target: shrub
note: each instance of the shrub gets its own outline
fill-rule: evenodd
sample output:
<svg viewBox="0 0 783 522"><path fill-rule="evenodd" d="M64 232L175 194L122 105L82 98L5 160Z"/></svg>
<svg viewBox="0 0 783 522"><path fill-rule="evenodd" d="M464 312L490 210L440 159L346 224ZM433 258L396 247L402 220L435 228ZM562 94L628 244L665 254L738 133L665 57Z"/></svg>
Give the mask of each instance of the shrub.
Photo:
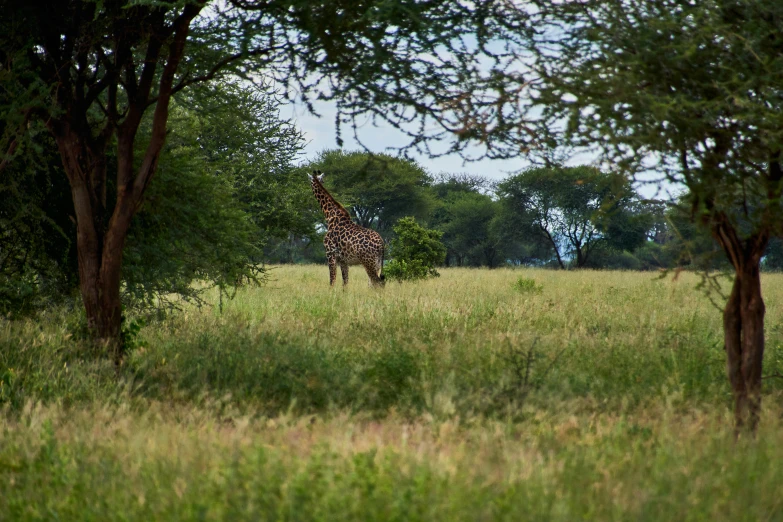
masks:
<svg viewBox="0 0 783 522"><path fill-rule="evenodd" d="M540 294L543 289L542 285L537 284L534 279L522 277L519 277L513 285L516 290L522 293L533 293Z"/></svg>
<svg viewBox="0 0 783 522"><path fill-rule="evenodd" d="M424 279L428 277L435 277L440 276L434 266L444 263L446 253L446 248L440 240L443 233L436 230L427 229L418 224L413 217L406 217L399 220L393 228L396 237L391 242L391 255L392 259L384 269L386 277L399 281Z"/></svg>

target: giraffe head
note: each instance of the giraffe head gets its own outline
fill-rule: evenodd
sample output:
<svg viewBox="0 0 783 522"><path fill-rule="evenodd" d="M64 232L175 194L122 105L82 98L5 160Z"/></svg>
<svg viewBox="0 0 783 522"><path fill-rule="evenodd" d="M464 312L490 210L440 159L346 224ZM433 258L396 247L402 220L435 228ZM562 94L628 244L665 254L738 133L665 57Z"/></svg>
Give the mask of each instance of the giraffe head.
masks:
<svg viewBox="0 0 783 522"><path fill-rule="evenodd" d="M321 198L318 196L321 194L328 194L323 184L324 173L319 170L314 170L310 175L310 180L313 191L316 196L320 202Z"/></svg>
<svg viewBox="0 0 783 522"><path fill-rule="evenodd" d="M327 220L327 227L331 228L334 225L339 222L350 222L350 215L347 210L334 199L325 188L322 183L324 175L320 170L314 170L311 175L311 184L313 192L321 207Z"/></svg>

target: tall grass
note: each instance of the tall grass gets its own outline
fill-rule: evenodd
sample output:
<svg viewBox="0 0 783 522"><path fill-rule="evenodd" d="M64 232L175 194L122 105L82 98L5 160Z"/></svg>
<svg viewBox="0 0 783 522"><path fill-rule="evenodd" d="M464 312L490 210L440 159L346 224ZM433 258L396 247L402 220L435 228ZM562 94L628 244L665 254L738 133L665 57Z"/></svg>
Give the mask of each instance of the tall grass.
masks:
<svg viewBox="0 0 783 522"><path fill-rule="evenodd" d="M116 407L94 406L66 413L57 407L30 407L0 431L0 518L8 520L348 520L452 521L457 520L696 520L739 521L780 520L783 447L780 419L767 408L757 440L732 441L728 416L711 410L675 415L665 405L649 409L642 415L584 414L564 407L556 412L539 411L529 422L438 420L428 416L413 421L393 415L376 422L359 421L344 414L315 419L288 415L271 419L214 416L207 408L174 408L152 402L143 413Z"/></svg>
<svg viewBox="0 0 783 522"><path fill-rule="evenodd" d="M783 520L779 491L783 483L780 397L783 393L779 379L767 379L763 427L756 440L733 442L719 312L694 287L697 279L683 274L676 280L629 272L448 269L438 279L371 290L358 273L348 288L328 288L326 267L278 267L267 287L243 289L222 308L191 309L143 328L117 380L111 364L78 339L75 316L55 309L39 320L0 323L0 395L5 423L0 438L0 519L161 520L194 519L371 520L630 520ZM767 309L766 373L783 372L783 276L765 275L763 283Z"/></svg>

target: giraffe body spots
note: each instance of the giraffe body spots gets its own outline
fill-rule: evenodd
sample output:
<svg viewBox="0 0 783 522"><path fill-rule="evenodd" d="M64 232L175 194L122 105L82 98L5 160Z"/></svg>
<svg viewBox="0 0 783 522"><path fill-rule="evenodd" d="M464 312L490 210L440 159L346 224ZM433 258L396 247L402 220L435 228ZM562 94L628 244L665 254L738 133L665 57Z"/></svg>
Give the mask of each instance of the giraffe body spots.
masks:
<svg viewBox="0 0 783 522"><path fill-rule="evenodd" d="M369 278L370 286L383 286L385 280L381 274L385 248L384 241L378 232L353 223L347 210L334 199L323 186L321 182L320 172L316 171L312 174L311 183L314 194L321 206L327 221L327 232L324 239L324 244L330 276L330 285L334 284L336 277L336 265L340 265L344 285L348 283L348 266L360 264L364 266Z"/></svg>

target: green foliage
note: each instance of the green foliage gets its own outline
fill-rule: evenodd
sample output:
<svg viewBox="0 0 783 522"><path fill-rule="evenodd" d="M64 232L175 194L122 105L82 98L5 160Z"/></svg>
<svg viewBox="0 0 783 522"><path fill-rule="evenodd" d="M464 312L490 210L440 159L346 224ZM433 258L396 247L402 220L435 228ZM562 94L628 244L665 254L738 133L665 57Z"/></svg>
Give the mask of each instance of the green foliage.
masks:
<svg viewBox="0 0 783 522"><path fill-rule="evenodd" d="M372 154L358 151L346 152L339 150L327 150L320 153L317 158L300 169L303 173L317 169L326 173L324 180L327 188L339 197L342 204L351 210L361 226L374 228L383 233L389 232L393 223L405 216L412 216L420 220L425 218L429 213L433 203L428 189L432 180L427 172L413 160L382 154Z"/></svg>
<svg viewBox="0 0 783 522"><path fill-rule="evenodd" d="M129 312L173 306L181 299L198 301L207 285L193 285L196 280L229 289L239 282L259 277L258 265L263 259L262 248L269 240L312 230L313 217L299 211L310 194L292 174L292 163L302 146L301 134L287 122L279 119L277 106L268 94L225 82L208 89L193 90L172 104L167 144L146 194L145 201L134 218L124 249L122 278L125 306ZM37 133L21 146L16 158L2 174L6 188L0 195L5 198L0 225L7 259L0 274L0 313L33 312L58 299L71 296L77 284L76 239L70 190L52 139L46 133ZM140 144L149 140L150 125L147 119L140 129ZM115 168L116 161L112 156L109 169ZM144 156L141 144L136 157Z"/></svg>
<svg viewBox="0 0 783 522"><path fill-rule="evenodd" d="M155 176L148 189L144 205L134 218L124 255L125 300L129 308L144 309L177 304L172 298L198 301L208 286L192 284L199 280L228 290L245 281L258 281L264 272L257 266L262 262L262 247L271 237L282 237L305 228L297 208L304 198L304 191L291 179L292 163L302 144L301 135L289 123L278 118L278 108L265 94L233 84L220 84L211 89L196 90L173 105L169 121L170 133Z"/></svg>
<svg viewBox="0 0 783 522"><path fill-rule="evenodd" d="M201 293L209 286L193 284L198 280L224 287L231 287L244 275L255 277L258 252L253 222L234 197L233 180L228 176L218 176L213 173L197 145L196 136L181 136L175 119L169 145L161 158L157 173L148 190L144 205L134 218L123 257L124 300L128 309L153 309L163 306L176 306L179 299L199 301Z"/></svg>
<svg viewBox="0 0 783 522"><path fill-rule="evenodd" d="M121 341L124 349L129 353L137 349L145 347L147 344L145 341L141 340L139 335L143 327L146 326L147 322L144 318L136 318L128 320L127 316L123 318L123 323L121 329Z"/></svg>
<svg viewBox="0 0 783 522"><path fill-rule="evenodd" d="M687 205L687 195L671 204L655 209L651 216L655 222L649 236L651 240L633 252L644 269L687 267L693 269L711 271L727 269L730 265L725 254L706 229L693 222L692 211Z"/></svg>
<svg viewBox="0 0 783 522"><path fill-rule="evenodd" d="M769 238L783 233L783 208L780 204L783 174L780 162L780 144L783 139L783 102L780 79L783 69L780 52L781 40L778 21L783 17L783 4L774 0L747 1L717 0L694 3L592 0L580 3L551 4L540 12L540 32L558 35L539 48L536 72L541 78L539 97L547 122L568 121L565 136L571 145L602 150L604 159L633 177L654 171L661 181L688 189L681 201L690 219L721 242L721 247L746 267L756 264Z"/></svg>
<svg viewBox="0 0 783 522"><path fill-rule="evenodd" d="M589 261L585 266L589 268L596 268L616 270L639 270L643 268L643 263L637 256L637 251L642 249L641 247L633 252L618 250L607 247L605 248L599 248L594 251ZM649 254L649 249L643 252Z"/></svg>
<svg viewBox="0 0 783 522"><path fill-rule="evenodd" d="M389 279L399 281L424 279L428 277L435 277L439 275L435 267L443 263L446 253L445 247L440 240L443 234L439 231L427 229L418 224L413 217L406 217L399 220L393 228L396 237L391 241L390 252L392 259L384 269L385 276Z"/></svg>
<svg viewBox="0 0 783 522"><path fill-rule="evenodd" d="M73 210L67 180L63 171L54 141L40 124L30 124L30 131L19 144L13 161L0 171L0 314L28 314L45 307L51 300L68 298L77 282L75 239L75 227L73 221ZM0 121L0 129L4 128L4 122Z"/></svg>
<svg viewBox="0 0 783 522"><path fill-rule="evenodd" d="M491 186L490 181L483 177L464 173L452 174L441 173L436 177L436 181L432 187L432 191L439 200L446 200L455 194L478 193L485 193Z"/></svg>
<svg viewBox="0 0 783 522"><path fill-rule="evenodd" d="M496 224L498 205L490 196L472 191L454 191L441 202L439 212L433 224L443 231L443 240L455 264L459 266L487 266L491 268L503 263L502 237Z"/></svg>
<svg viewBox="0 0 783 522"><path fill-rule="evenodd" d="M305 236L312 233L317 214L308 210L312 194L294 167L304 146L304 139L300 130L279 115L281 105L271 89L254 87L251 83L222 82L189 91L187 95L177 98L184 111L170 117L170 123L182 127L185 132L179 139L192 145L198 144L199 152L203 155L206 169L232 185L235 197L258 229L257 246L273 240L287 239L290 234Z"/></svg>
<svg viewBox="0 0 783 522"><path fill-rule="evenodd" d="M521 293L531 293L538 294L542 293L543 289L542 285L536 283L535 279L519 276L513 285L514 289Z"/></svg>
<svg viewBox="0 0 783 522"><path fill-rule="evenodd" d="M518 216L504 200L498 199L495 206L496 214L490 225L490 233L497 239L502 256L508 263L515 265L538 266L538 267L551 266L552 252L551 246L532 228L530 224L519 220Z"/></svg>
<svg viewBox="0 0 783 522"><path fill-rule="evenodd" d="M535 168L527 170L501 182L498 187L499 194L509 214L515 218L523 228L532 230L540 243L547 244L554 259L562 269L571 263L578 268L588 266L593 253L603 246L621 250L633 250L642 244L652 223L628 181L620 175L603 172L593 167L580 166L556 168Z"/></svg>

